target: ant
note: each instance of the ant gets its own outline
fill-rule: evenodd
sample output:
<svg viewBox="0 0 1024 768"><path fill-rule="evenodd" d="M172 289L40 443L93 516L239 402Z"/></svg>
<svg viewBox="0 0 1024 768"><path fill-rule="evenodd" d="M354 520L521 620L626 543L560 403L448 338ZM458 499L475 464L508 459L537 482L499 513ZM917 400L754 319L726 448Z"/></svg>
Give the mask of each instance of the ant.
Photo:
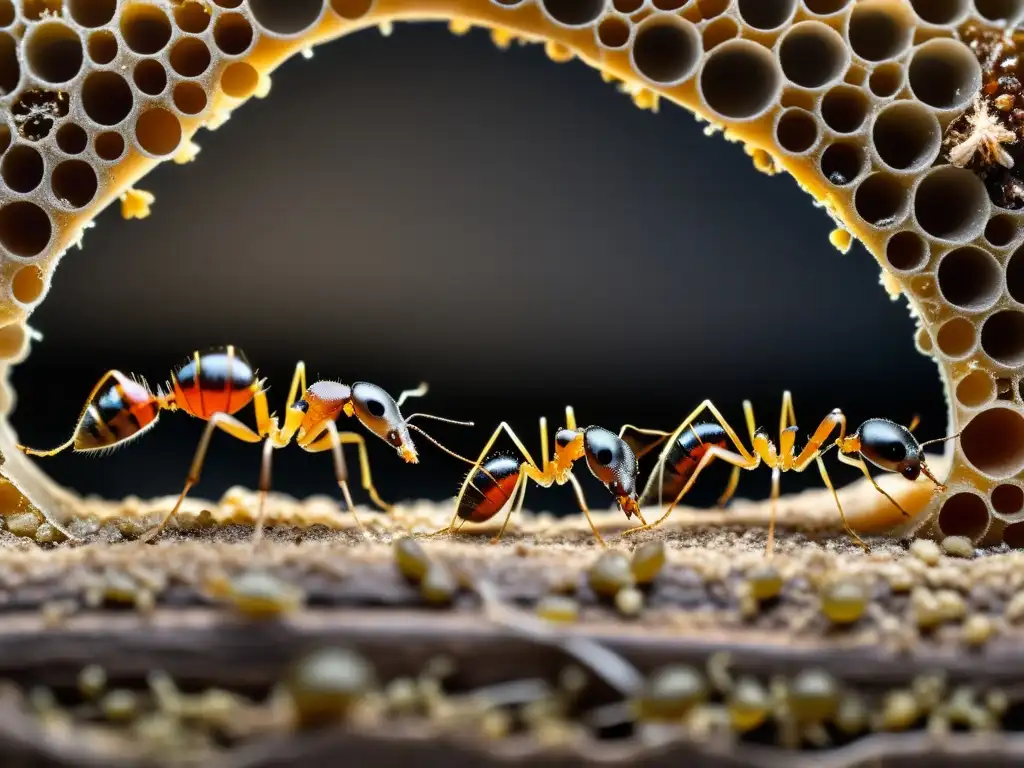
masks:
<svg viewBox="0 0 1024 768"><path fill-rule="evenodd" d="M846 435L846 416L837 408L824 418L800 452L796 451L796 421L791 392L784 391L779 426L779 446L775 445L764 430L756 428L751 401L743 401L744 416L751 439L752 451L746 449L733 429L710 400L703 401L666 439L668 443L661 453L656 466L657 480L653 471L643 495L646 499L657 488L661 505L667 466L671 474L668 482L673 484L675 474L685 481L663 516L651 524L645 524L623 532L627 535L659 526L669 516L706 466L718 457L734 467L727 487L717 503L723 507L732 496L738 483L739 470L755 470L762 462L772 468L771 512L766 551L769 556L773 550L775 520L781 473L786 471L803 472L812 462L816 463L824 484L832 493L847 533L867 552L868 546L851 528L822 459L826 452L836 447L839 460L860 470L879 493L885 496L906 518L911 517L902 506L874 480L865 461L885 471L898 473L908 480L915 481L923 474L941 491L946 487L930 471L924 457L923 446L955 439L959 434L919 443L912 433L918 422L917 418L907 427L879 418L868 419L851 435ZM694 420L705 411L709 411L718 423L694 424ZM826 442L837 429L839 435L826 447ZM727 438L735 447L735 451L727 449ZM665 440L659 440L649 451Z"/></svg>
<svg viewBox="0 0 1024 768"><path fill-rule="evenodd" d="M668 433L625 425L618 434L598 426L578 428L573 407L566 406L566 426L556 432L553 458L548 460L548 431L546 417L540 417L540 448L543 464L538 464L507 422L502 422L490 437L465 479L455 500L455 511L449 526L432 535L457 532L456 519L478 523L488 521L510 502L514 500L497 535L491 541L492 545L500 540L513 514L522 509L528 478L544 488L568 483L572 485L579 505L601 547L606 545L591 517L582 488L572 471L575 462L584 457L593 475L604 484L628 519L634 514L644 523L637 500L638 461L634 451L622 437L627 428L645 434L668 435ZM526 461L521 463L511 456L498 455L484 461L486 456L503 430L507 433Z"/></svg>
<svg viewBox="0 0 1024 768"><path fill-rule="evenodd" d="M446 452L460 458L410 422L419 416L471 427L472 422L458 422L422 413L403 418L399 407L409 398L425 395L427 384L402 392L397 401L377 385L364 382L347 385L333 381L318 381L307 387L304 362L297 363L287 398L283 427L269 411L265 390L242 351L230 345L196 353L172 371L167 391L152 392L147 385L114 370L108 371L90 393L71 439L50 451L17 446L24 454L49 457L70 448L77 452L105 451L127 443L153 427L162 411L182 411L207 422L182 490L172 510L141 541L154 539L177 513L191 488L197 484L213 432L217 429L248 443L264 443L259 486L260 498L254 542L261 537L266 497L269 493L272 449L285 447L293 440L308 453L332 450L336 476L348 509L355 512L347 483L348 473L341 446L348 444L358 445L362 486L381 510L391 513L392 507L381 499L374 485L364 436L351 432L339 432L334 421L342 414L356 417L363 426L392 446L407 463L418 463L418 454L409 430L415 430ZM252 401L255 410L256 431L236 419L233 415Z"/></svg>

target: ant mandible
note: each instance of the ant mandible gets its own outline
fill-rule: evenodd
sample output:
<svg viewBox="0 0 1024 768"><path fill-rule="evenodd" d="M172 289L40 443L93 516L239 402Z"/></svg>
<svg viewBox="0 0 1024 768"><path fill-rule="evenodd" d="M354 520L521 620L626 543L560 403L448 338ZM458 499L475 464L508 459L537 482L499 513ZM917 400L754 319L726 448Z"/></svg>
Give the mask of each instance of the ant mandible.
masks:
<svg viewBox="0 0 1024 768"><path fill-rule="evenodd" d="M418 416L472 427L472 422L458 422L422 413L403 418L399 407L409 398L425 395L427 384L402 392L397 401L377 385L364 382L347 385L333 381L318 381L307 387L304 362L297 363L288 394L283 427L269 411L266 391L242 351L231 345L197 353L172 371L167 391L154 393L145 385L116 370L107 371L90 394L71 438L51 451L18 446L27 455L49 457L70 448L77 452L105 451L127 443L156 425L160 412L181 410L207 422L182 490L172 510L141 541L154 539L177 513L191 488L197 484L213 432L217 429L248 443L264 442L259 485L260 499L254 541L261 536L266 498L270 490L271 450L287 446L293 440L308 453L332 450L336 477L349 510L355 511L347 483L348 473L341 447L350 443L358 446L362 485L378 508L390 513L392 507L382 500L374 486L364 437L355 432L339 432L334 421L342 415L355 416L362 425L392 446L407 463L418 463L418 455L409 430L416 430L441 449L456 456L410 421ZM252 401L257 428L255 432L233 415Z"/></svg>
<svg viewBox="0 0 1024 768"><path fill-rule="evenodd" d="M666 520L706 466L717 458L734 466L730 480L718 503L724 507L735 491L740 470L755 470L762 462L772 469L771 508L766 555L770 555L773 549L775 520L781 472L802 472L814 461L823 481L833 496L846 531L865 551L869 547L850 527L835 488L822 460L826 451L836 448L840 462L859 468L876 490L884 496L906 517L911 517L892 496L879 486L870 473L866 461L885 471L898 473L913 482L923 474L941 491L946 488L931 472L924 457L923 446L957 438L958 434L919 443L911 432L917 426L917 418L908 428L882 418L867 419L852 435L846 435L846 416L837 408L824 418L800 452L796 451L796 421L791 392L784 391L779 426L779 446L774 444L763 429L756 429L751 401L743 401L744 416L751 439L752 450L746 450L733 429L710 400L704 400L669 436L642 496L647 499L657 489L661 505L666 468L685 481L663 516L650 524L644 524L623 533L627 535L653 528ZM695 419L705 411L709 411L718 423L694 424ZM839 435L826 447L822 448L836 429ZM735 451L727 449L727 438L735 447Z"/></svg>
<svg viewBox="0 0 1024 768"><path fill-rule="evenodd" d="M540 417L540 439L542 464L538 465L522 442L507 422L502 422L490 437L465 479L455 500L455 510L449 526L431 535L457 532L456 521L481 523L489 520L508 504L509 508L502 526L490 543L499 541L513 515L522 509L528 478L544 488L568 483L572 485L579 506L601 546L605 546L604 540L590 516L584 493L572 470L576 461L584 457L591 472L613 495L619 507L628 518L635 514L644 523L637 501L638 462L633 450L622 437L627 428L645 434L668 435L663 431L642 429L629 425L624 425L618 434L598 426L578 428L573 407L566 406L566 427L556 432L553 458L548 459L548 431L546 417ZM507 433L524 458L524 463L504 454L484 459L502 432Z"/></svg>

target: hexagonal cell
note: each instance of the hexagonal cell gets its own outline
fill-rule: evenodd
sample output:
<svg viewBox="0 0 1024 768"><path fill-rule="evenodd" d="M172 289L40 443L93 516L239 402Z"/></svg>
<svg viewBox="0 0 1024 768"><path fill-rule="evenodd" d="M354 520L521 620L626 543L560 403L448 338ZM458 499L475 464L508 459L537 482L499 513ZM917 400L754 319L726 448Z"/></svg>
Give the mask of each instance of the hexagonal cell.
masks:
<svg viewBox="0 0 1024 768"><path fill-rule="evenodd" d="M966 459L980 472L998 479L1006 479L1019 473L1024 467L1024 417L1011 407L997 406L977 414L965 427L960 438L961 449Z"/></svg>
<svg viewBox="0 0 1024 768"><path fill-rule="evenodd" d="M61 151L70 155L78 155L86 149L88 142L87 132L78 125L74 123L66 123L58 129L56 136L57 144Z"/></svg>
<svg viewBox="0 0 1024 768"><path fill-rule="evenodd" d="M173 8L175 23L182 31L194 34L199 34L205 31L209 25L211 17L210 11L199 0L186 0Z"/></svg>
<svg viewBox="0 0 1024 768"><path fill-rule="evenodd" d="M802 154L809 151L816 144L818 137L818 125L813 115L799 108L792 108L780 113L775 125L775 132L776 140L781 148L792 154Z"/></svg>
<svg viewBox="0 0 1024 768"><path fill-rule="evenodd" d="M868 88L874 95L880 98L888 98L893 96L902 88L905 78L905 72L902 64L890 62L876 67L872 72L868 81Z"/></svg>
<svg viewBox="0 0 1024 768"><path fill-rule="evenodd" d="M994 247L1004 247L1011 244L1017 237L1018 230L1016 219L1009 215L1003 214L999 214L992 217L989 221L986 226L984 235L987 241Z"/></svg>
<svg viewBox="0 0 1024 768"><path fill-rule="evenodd" d="M825 149L820 158L820 169L823 176L832 184L836 186L845 186L853 182L861 173L866 163L862 149L854 143L848 142L835 142Z"/></svg>
<svg viewBox="0 0 1024 768"><path fill-rule="evenodd" d="M117 0L65 0L65 8L73 20L81 26L89 28L97 28L105 26L112 21L117 7Z"/></svg>
<svg viewBox="0 0 1024 768"><path fill-rule="evenodd" d="M797 0L737 0L737 11L742 22L755 29L766 31L780 28L792 19L796 11L798 4Z"/></svg>
<svg viewBox="0 0 1024 768"><path fill-rule="evenodd" d="M18 56L18 45L14 37L5 32L0 32L0 98L15 91L21 79L21 67Z"/></svg>
<svg viewBox="0 0 1024 768"><path fill-rule="evenodd" d="M254 38L254 31L246 18L239 13L227 13L219 17L214 27L214 41L220 51L229 56L236 56L244 54L252 45Z"/></svg>
<svg viewBox="0 0 1024 768"><path fill-rule="evenodd" d="M10 361L21 356L26 346L27 338L24 327L15 322L0 328L0 359Z"/></svg>
<svg viewBox="0 0 1024 768"><path fill-rule="evenodd" d="M221 8L232 9L239 7L242 3L242 0L213 0L213 4Z"/></svg>
<svg viewBox="0 0 1024 768"><path fill-rule="evenodd" d="M1015 251L1007 262L1005 277L1008 293L1013 300L1024 305L1024 245Z"/></svg>
<svg viewBox="0 0 1024 768"><path fill-rule="evenodd" d="M12 0L0 0L0 27L7 27L13 25L17 18L17 14Z"/></svg>
<svg viewBox="0 0 1024 768"><path fill-rule="evenodd" d="M975 542L987 531L990 524L990 514L984 499L975 493L969 492L960 492L949 497L942 506L937 519L937 524L943 536L964 536Z"/></svg>
<svg viewBox="0 0 1024 768"><path fill-rule="evenodd" d="M605 0L541 0L540 4L544 11L554 22L567 27L578 27L587 26L595 22L603 12L605 7Z"/></svg>
<svg viewBox="0 0 1024 768"><path fill-rule="evenodd" d="M245 62L236 62L225 69L221 77L221 88L226 95L233 98L243 99L252 95L258 87L259 81L259 73L249 64Z"/></svg>
<svg viewBox="0 0 1024 768"><path fill-rule="evenodd" d="M155 96L160 94L167 88L167 74L162 64L154 59L143 59L136 64L133 74L134 83L139 90L148 95Z"/></svg>
<svg viewBox="0 0 1024 768"><path fill-rule="evenodd" d="M991 491L990 497L993 508L996 513L1003 516L1011 516L1020 513L1024 508L1024 489L1016 485L1008 484L1000 484Z"/></svg>
<svg viewBox="0 0 1024 768"><path fill-rule="evenodd" d="M40 80L49 84L64 84L75 78L81 69L84 58L82 42L76 32L70 27L60 21L44 21L31 28L24 38L25 59L32 73Z"/></svg>
<svg viewBox="0 0 1024 768"><path fill-rule="evenodd" d="M205 90L199 84L188 82L183 82L176 85L173 92L173 99L175 107L185 115L198 115L206 108L208 101Z"/></svg>
<svg viewBox="0 0 1024 768"><path fill-rule="evenodd" d="M823 120L828 127L837 133L846 134L853 133L859 130L865 121L869 107L868 99L860 88L843 84L831 88L823 97L820 106L820 112Z"/></svg>
<svg viewBox="0 0 1024 768"><path fill-rule="evenodd" d="M963 21L970 12L970 0L910 0L911 6L920 19L926 23L943 26L953 25Z"/></svg>
<svg viewBox="0 0 1024 768"><path fill-rule="evenodd" d="M93 201L98 189L98 180L95 172L89 164L80 160L66 160L56 166L51 177L51 186L56 197L74 208L81 208Z"/></svg>
<svg viewBox="0 0 1024 768"><path fill-rule="evenodd" d="M51 220L46 212L35 203L23 200L4 204L0 209L0 244L16 257L29 258L37 256L44 252L51 238L53 229Z"/></svg>
<svg viewBox="0 0 1024 768"><path fill-rule="evenodd" d="M858 187L854 196L854 204L856 212L865 222L874 227L883 228L891 226L901 219L906 212L907 202L907 193L896 177L883 172L875 172L867 177Z"/></svg>
<svg viewBox="0 0 1024 768"><path fill-rule="evenodd" d="M203 74L208 68L211 62L211 54L205 43L201 40L196 38L182 38L173 45L169 58L172 69L182 77L197 77Z"/></svg>
<svg viewBox="0 0 1024 768"><path fill-rule="evenodd" d="M598 41L604 48L615 49L624 47L629 41L631 33L631 26L628 18L620 15L610 15L601 20L597 28L597 35Z"/></svg>
<svg viewBox="0 0 1024 768"><path fill-rule="evenodd" d="M897 57L911 46L913 35L913 28L909 18L897 5L880 0L864 0L855 5L848 20L846 34L851 50L859 57L870 62L880 62Z"/></svg>
<svg viewBox="0 0 1024 768"><path fill-rule="evenodd" d="M732 0L696 0L696 6L701 19L706 20L711 20L726 13L732 4ZM613 0L614 3L618 0Z"/></svg>
<svg viewBox="0 0 1024 768"><path fill-rule="evenodd" d="M110 162L118 160L124 154L125 148L125 143L123 138L120 133L111 131L102 133L96 137L94 144L94 149L98 157L103 160Z"/></svg>
<svg viewBox="0 0 1024 768"><path fill-rule="evenodd" d="M0 122L0 155L2 155L10 145L12 141L11 131L8 125L5 123Z"/></svg>
<svg viewBox="0 0 1024 768"><path fill-rule="evenodd" d="M974 5L977 12L984 19L994 22L1017 22L1024 14L1024 0L974 0Z"/></svg>
<svg viewBox="0 0 1024 768"><path fill-rule="evenodd" d="M179 120L170 112L161 108L151 108L140 115L136 123L135 130L136 138L140 147L151 155L162 156L172 155L177 149L182 139L182 130Z"/></svg>
<svg viewBox="0 0 1024 768"><path fill-rule="evenodd" d="M249 6L254 19L263 29L277 36L294 36L311 29L320 17L323 7L323 0L290 0L286 4L276 0L249 0Z"/></svg>
<svg viewBox="0 0 1024 768"><path fill-rule="evenodd" d="M654 9L658 11L677 11L688 3L690 0L651 0L651 4Z"/></svg>
<svg viewBox="0 0 1024 768"><path fill-rule="evenodd" d="M936 343L940 351L950 359L960 359L970 354L975 348L977 341L975 325L963 317L954 317L941 325L936 335Z"/></svg>
<svg viewBox="0 0 1024 768"><path fill-rule="evenodd" d="M850 56L842 37L824 23L816 21L805 21L795 25L782 35L778 44L778 59L784 75L789 81L801 87L815 89L827 86L841 79L849 66Z"/></svg>
<svg viewBox="0 0 1024 768"><path fill-rule="evenodd" d="M0 163L0 175L5 183L11 190L21 193L28 193L35 189L41 183L44 172L44 162L42 156L34 147L22 143L9 148Z"/></svg>
<svg viewBox="0 0 1024 768"><path fill-rule="evenodd" d="M669 85L685 81L692 75L700 59L702 46L699 33L694 25L673 14L663 13L653 15L644 20L636 29L630 56L632 67L645 79L658 85Z"/></svg>
<svg viewBox="0 0 1024 768"><path fill-rule="evenodd" d="M921 269L927 264L930 250L928 244L922 237L912 230L903 230L893 234L886 243L886 260L893 269L902 272L912 272Z"/></svg>
<svg viewBox="0 0 1024 768"><path fill-rule="evenodd" d="M942 138L941 128L934 114L922 105L912 102L897 102L887 106L877 113L873 122L871 136L876 152L883 163L891 169L904 172L916 172L928 167L938 155Z"/></svg>
<svg viewBox="0 0 1024 768"><path fill-rule="evenodd" d="M730 17L722 17L713 21L704 28L702 35L702 44L705 51L709 51L721 44L740 35L739 25Z"/></svg>
<svg viewBox="0 0 1024 768"><path fill-rule="evenodd" d="M991 315L984 321L981 331L981 345L984 352L996 362L1008 367L1018 367L1024 364L1024 313L1016 310L1002 310Z"/></svg>
<svg viewBox="0 0 1024 768"><path fill-rule="evenodd" d="M120 29L122 38L130 50L141 55L151 55L160 52L170 41L172 34L172 25L165 12L157 5L138 2L131 2L123 8L120 20Z"/></svg>
<svg viewBox="0 0 1024 768"><path fill-rule="evenodd" d="M968 246L954 249L940 259L937 275L939 289L943 297L951 304L961 309L972 312L984 311L993 305L998 298L1002 288L1002 271L998 262L993 256L981 249L973 246Z"/></svg>
<svg viewBox="0 0 1024 768"><path fill-rule="evenodd" d="M989 404L996 398L996 387L994 379L985 371L977 369L964 376L958 383L955 390L957 401L963 406L969 408L979 408Z"/></svg>
<svg viewBox="0 0 1024 768"><path fill-rule="evenodd" d="M330 6L333 11L341 17L348 20L356 20L366 15L372 8L373 4L373 0L330 0Z"/></svg>
<svg viewBox="0 0 1024 768"><path fill-rule="evenodd" d="M45 281L43 273L36 267L27 265L20 268L13 277L11 287L14 299L22 304L30 304L36 302L42 294L45 288Z"/></svg>
<svg viewBox="0 0 1024 768"><path fill-rule="evenodd" d="M925 232L935 238L956 243L969 241L981 235L987 222L990 208L989 196L983 182L970 170L948 166L941 166L930 171L920 181L914 196L914 213L918 223Z"/></svg>
<svg viewBox="0 0 1024 768"><path fill-rule="evenodd" d="M917 48L912 55L908 70L908 79L911 90L920 101L938 110L963 110L972 100L982 85L982 76L980 64L968 47L961 42L940 38L928 41Z"/></svg>
<svg viewBox="0 0 1024 768"><path fill-rule="evenodd" d="M87 116L99 125L112 126L122 122L129 114L133 107L133 96L130 86L118 73L109 71L94 71L86 76L81 91L82 105Z"/></svg>
<svg viewBox="0 0 1024 768"><path fill-rule="evenodd" d="M115 35L110 30L98 30L90 34L88 40L87 49L89 57L94 63L102 65L108 64L114 60L118 53L118 43Z"/></svg>
<svg viewBox="0 0 1024 768"><path fill-rule="evenodd" d="M699 77L698 90L707 107L722 117L736 121L752 119L762 114L776 102L782 87L781 74L770 52L761 46L748 40L731 40L716 47L705 59Z"/></svg>

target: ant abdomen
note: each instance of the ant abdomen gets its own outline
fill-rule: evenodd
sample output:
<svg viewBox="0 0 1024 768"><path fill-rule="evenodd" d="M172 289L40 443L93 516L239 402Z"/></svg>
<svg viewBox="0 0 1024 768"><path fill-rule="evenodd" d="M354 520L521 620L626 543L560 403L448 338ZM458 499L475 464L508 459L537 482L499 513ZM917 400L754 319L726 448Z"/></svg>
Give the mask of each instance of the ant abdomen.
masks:
<svg viewBox="0 0 1024 768"><path fill-rule="evenodd" d="M521 473L520 464L513 457L500 455L488 459L481 467L475 471L460 500L457 510L457 516L466 521L479 523L487 521L499 512L511 498Z"/></svg>
<svg viewBox="0 0 1024 768"><path fill-rule="evenodd" d="M177 407L198 418L208 420L217 412L233 414L252 401L254 394L255 373L240 349L230 346L197 353L171 373L172 394Z"/></svg>
<svg viewBox="0 0 1024 768"><path fill-rule="evenodd" d="M155 399L146 387L117 371L111 371L104 376L93 391L80 418L73 437L73 449L82 452L108 448L136 437L155 423L159 409Z"/></svg>

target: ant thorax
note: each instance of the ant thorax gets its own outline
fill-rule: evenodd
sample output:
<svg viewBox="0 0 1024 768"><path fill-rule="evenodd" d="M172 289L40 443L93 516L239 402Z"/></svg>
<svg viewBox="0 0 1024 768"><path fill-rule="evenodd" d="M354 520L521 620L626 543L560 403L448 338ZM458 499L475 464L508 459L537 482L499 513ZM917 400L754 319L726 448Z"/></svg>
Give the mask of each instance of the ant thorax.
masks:
<svg viewBox="0 0 1024 768"><path fill-rule="evenodd" d="M582 431L560 430L556 435L556 443L553 460L551 467L556 484L561 485L567 483L575 462L584 457L584 435Z"/></svg>

